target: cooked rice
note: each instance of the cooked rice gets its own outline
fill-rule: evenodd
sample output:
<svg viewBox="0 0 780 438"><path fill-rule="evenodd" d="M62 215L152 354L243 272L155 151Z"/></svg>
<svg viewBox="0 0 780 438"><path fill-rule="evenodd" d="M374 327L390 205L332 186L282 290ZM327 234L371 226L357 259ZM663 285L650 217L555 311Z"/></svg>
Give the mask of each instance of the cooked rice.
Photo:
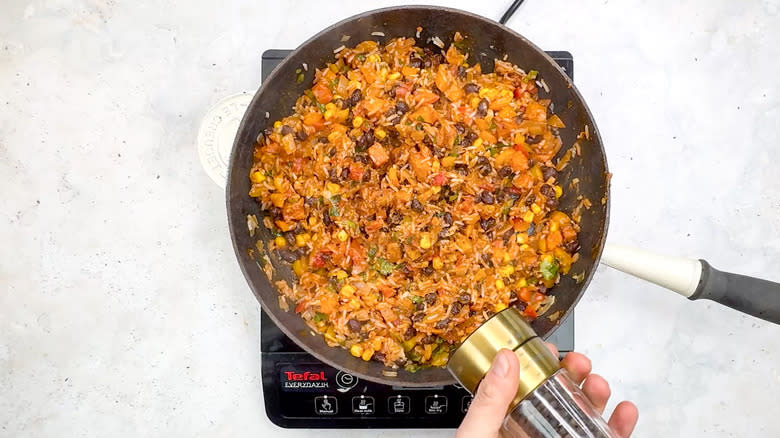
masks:
<svg viewBox="0 0 780 438"><path fill-rule="evenodd" d="M367 40L351 48L337 47L335 61L316 71L313 87L297 100L293 114L274 123L255 147L251 194L266 212L262 223L276 235L267 248L291 264L298 281L278 288L312 329L322 334L329 345L345 347L355 356L414 371L421 366L445 366L451 350L487 318L509 306L517 306L531 320L550 307L555 299L547 293L570 268L577 245L578 224L556 208L563 189L557 184L554 159L562 144L556 130L564 125L549 109L549 100L539 99L536 82L511 63L495 59L495 72L485 74L452 44L444 55L416 47L414 38L396 38L383 45Z"/></svg>

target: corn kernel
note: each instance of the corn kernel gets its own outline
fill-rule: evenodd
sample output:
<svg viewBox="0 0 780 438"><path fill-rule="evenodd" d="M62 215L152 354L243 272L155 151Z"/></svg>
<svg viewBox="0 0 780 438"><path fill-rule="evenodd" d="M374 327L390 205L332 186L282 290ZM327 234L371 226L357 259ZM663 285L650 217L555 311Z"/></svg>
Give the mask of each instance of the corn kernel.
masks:
<svg viewBox="0 0 780 438"><path fill-rule="evenodd" d="M432 263L433 268L439 270L437 269L441 269L443 267L443 263L442 259L438 256L437 256L433 258Z"/></svg>
<svg viewBox="0 0 780 438"><path fill-rule="evenodd" d="M282 125L281 121L277 121L273 123L275 124L273 125L275 129L279 129Z"/></svg>
<svg viewBox="0 0 780 438"><path fill-rule="evenodd" d="M339 269L336 273L336 275L335 275L338 280L343 280L347 278L348 276L348 274L343 270Z"/></svg>
<svg viewBox="0 0 780 438"><path fill-rule="evenodd" d="M335 110L329 109L327 109L324 114L325 119L328 120L332 119L333 118L335 114Z"/></svg>
<svg viewBox="0 0 780 438"><path fill-rule="evenodd" d="M302 234L297 234L295 237L296 241L296 245L300 247L306 246L306 245L310 240L310 235L307 233L300 233Z"/></svg>
<svg viewBox="0 0 780 438"><path fill-rule="evenodd" d="M510 260L511 259L509 253L507 252L506 251L503 255L502 260L503 258L504 263L508 263Z"/></svg>
<svg viewBox="0 0 780 438"><path fill-rule="evenodd" d="M505 286L503 280L499 279L497 279L495 283L495 287L500 290L502 290Z"/></svg>
<svg viewBox="0 0 780 438"><path fill-rule="evenodd" d="M551 221L549 225L549 230L552 232L557 231L559 228L559 226L557 222L555 222Z"/></svg>
<svg viewBox="0 0 780 438"><path fill-rule="evenodd" d="M375 62L373 63L379 62L380 58L379 56L375 54L370 54L366 59L367 62Z"/></svg>
<svg viewBox="0 0 780 438"><path fill-rule="evenodd" d="M346 231L342 230L341 230L337 233L337 237L339 241L344 242L349 238L349 236Z"/></svg>
<svg viewBox="0 0 780 438"><path fill-rule="evenodd" d="M553 260L553 256L549 254L546 254L546 255L542 257L542 260L547 263L551 263Z"/></svg>
<svg viewBox="0 0 780 438"><path fill-rule="evenodd" d="M507 305L501 302L500 302L495 305L495 312L497 313L502 311L506 309L507 307Z"/></svg>
<svg viewBox="0 0 780 438"><path fill-rule="evenodd" d="M332 143L342 135L340 132L336 131L332 132L327 136L328 141Z"/></svg>
<svg viewBox="0 0 780 438"><path fill-rule="evenodd" d="M281 236L277 236L274 240L275 243L278 248L284 248L286 245L286 240Z"/></svg>
<svg viewBox="0 0 780 438"><path fill-rule="evenodd" d="M552 188L554 188L556 198L560 198L562 195L562 188L558 185L556 185Z"/></svg>
<svg viewBox="0 0 780 438"><path fill-rule="evenodd" d="M386 135L386 131L380 128L377 128L374 132L375 137L379 139L380 140L384 139Z"/></svg>
<svg viewBox="0 0 780 438"><path fill-rule="evenodd" d="M344 109L336 112L336 118L340 121L345 121L349 115L349 109Z"/></svg>
<svg viewBox="0 0 780 438"><path fill-rule="evenodd" d="M480 101L480 98L476 96L470 100L470 106L474 109L476 109Z"/></svg>
<svg viewBox="0 0 780 438"><path fill-rule="evenodd" d="M374 353L374 351L372 348L369 348L365 349L361 356L361 358L365 361L369 361L372 357Z"/></svg>
<svg viewBox="0 0 780 438"><path fill-rule="evenodd" d="M537 214L541 212L541 208L536 204L532 204L531 207L532 212L535 214Z"/></svg>
<svg viewBox="0 0 780 438"><path fill-rule="evenodd" d="M284 178L280 176L275 176L273 182L274 180L274 186L277 191L282 191L283 189L283 185L285 180Z"/></svg>
<svg viewBox="0 0 780 438"><path fill-rule="evenodd" d="M326 182L326 188L332 195L337 194L338 194L340 190L340 186L336 183Z"/></svg>
<svg viewBox="0 0 780 438"><path fill-rule="evenodd" d="M353 286L352 286L348 284L342 287L340 291L340 295L341 295L348 298L353 297L356 290Z"/></svg>
<svg viewBox="0 0 780 438"><path fill-rule="evenodd" d="M533 221L534 217L534 213L531 211L527 211L523 214L522 218L524 221L529 223Z"/></svg>
<svg viewBox="0 0 780 438"><path fill-rule="evenodd" d="M424 233L421 237L420 242L419 244L421 248L425 249L429 249L432 245L432 241L430 236L428 233Z"/></svg>
<svg viewBox="0 0 780 438"><path fill-rule="evenodd" d="M256 171L251 173L250 178L253 183L262 183L266 178L266 176L262 173L264 172Z"/></svg>
<svg viewBox="0 0 780 438"><path fill-rule="evenodd" d="M379 73L382 80L385 80L388 74L388 72L387 68L382 68Z"/></svg>
<svg viewBox="0 0 780 438"><path fill-rule="evenodd" d="M329 103L325 105L326 110L334 110L334 111L338 109L336 105L333 103Z"/></svg>
<svg viewBox="0 0 780 438"><path fill-rule="evenodd" d="M306 270L306 266L304 261L305 260L301 258L292 263L292 269L296 276L300 277L305 271Z"/></svg>
<svg viewBox="0 0 780 438"><path fill-rule="evenodd" d="M526 244L522 244L519 248L521 250L526 250L530 248L530 246Z"/></svg>
<svg viewBox="0 0 780 438"><path fill-rule="evenodd" d="M361 357L361 356L363 352L363 348L358 344L355 344L350 347L350 352L353 356L357 357Z"/></svg>
<svg viewBox="0 0 780 438"><path fill-rule="evenodd" d="M457 157L447 156L441 159L441 165L445 167L446 168L452 168L455 164Z"/></svg>
<svg viewBox="0 0 780 438"><path fill-rule="evenodd" d="M353 80L348 82L348 87L354 89L361 89L362 87L362 83L358 81Z"/></svg>
<svg viewBox="0 0 780 438"><path fill-rule="evenodd" d="M473 146L477 147L478 148L482 146L483 142L482 138L478 138L478 139L474 141Z"/></svg>
<svg viewBox="0 0 780 438"><path fill-rule="evenodd" d="M527 285L527 280L526 278L522 278L517 282L517 286L520 287L526 287Z"/></svg>
<svg viewBox="0 0 780 438"><path fill-rule="evenodd" d="M517 233L516 240L518 244L522 244L527 242L528 240L528 238L527 233Z"/></svg>
<svg viewBox="0 0 780 438"><path fill-rule="evenodd" d="M500 275L504 277L508 277L512 275L515 271L514 267L510 265L507 265L502 267L498 270Z"/></svg>
<svg viewBox="0 0 780 438"><path fill-rule="evenodd" d="M374 338L372 342L372 346L375 351L381 349L383 345L383 341L382 338L378 337L376 338Z"/></svg>
<svg viewBox="0 0 780 438"><path fill-rule="evenodd" d="M348 304L347 304L349 308L353 310L357 310L360 309L361 305L360 301L354 297L349 300Z"/></svg>
<svg viewBox="0 0 780 438"><path fill-rule="evenodd" d="M434 172L438 172L440 169L440 163L438 159L434 158L432 165L432 171Z"/></svg>
<svg viewBox="0 0 780 438"><path fill-rule="evenodd" d="M395 72L388 75L388 79L391 80L396 80L400 78L401 74L400 72Z"/></svg>
<svg viewBox="0 0 780 438"><path fill-rule="evenodd" d="M360 116L357 116L353 118L352 122L352 126L355 128L359 128L364 123L364 119Z"/></svg>
<svg viewBox="0 0 780 438"><path fill-rule="evenodd" d="M315 216L311 216L308 218L308 222L310 226L312 226L316 225L317 220Z"/></svg>
<svg viewBox="0 0 780 438"><path fill-rule="evenodd" d="M438 194L441 190L441 186L432 186L431 188L431 192L434 194Z"/></svg>

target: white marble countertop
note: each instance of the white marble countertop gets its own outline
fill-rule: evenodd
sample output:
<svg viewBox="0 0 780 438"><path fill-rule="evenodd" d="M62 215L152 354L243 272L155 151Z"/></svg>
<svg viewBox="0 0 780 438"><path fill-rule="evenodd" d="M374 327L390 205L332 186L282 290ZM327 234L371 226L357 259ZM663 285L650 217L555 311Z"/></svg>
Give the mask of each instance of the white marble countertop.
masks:
<svg viewBox="0 0 780 438"><path fill-rule="evenodd" d="M5 0L0 20L0 243L0 437L71 436L309 436L311 431L284 431L272 425L264 414L258 363L258 307L236 264L227 232L223 193L203 173L194 150L198 125L208 107L224 96L259 85L261 52L270 48L292 48L326 25L366 9L400 3L393 1L266 2L220 1ZM780 84L780 0L615 1L528 0L508 24L544 48L570 50L575 57L576 81L599 122L614 175L610 240L673 254L707 258L716 267L779 280L780 240ZM577 310L577 346L611 382L615 400L632 399L641 409L636 436L780 436L780 328L706 302L692 302L602 266ZM446 3L497 19L510 1L458 1ZM322 437L364 436L363 432L322 431ZM452 436L452 431L414 431L415 436ZM380 431L378 437L409 437L409 431Z"/></svg>

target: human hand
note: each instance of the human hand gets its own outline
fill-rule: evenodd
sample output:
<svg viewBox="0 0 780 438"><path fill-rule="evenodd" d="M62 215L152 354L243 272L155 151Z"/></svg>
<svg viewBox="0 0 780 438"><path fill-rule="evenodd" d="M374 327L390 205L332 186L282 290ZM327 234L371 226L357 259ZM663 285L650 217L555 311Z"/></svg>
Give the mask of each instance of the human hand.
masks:
<svg viewBox="0 0 780 438"><path fill-rule="evenodd" d="M519 381L519 365L517 357L509 350L503 349L496 356L488 373L481 383L465 417L456 433L456 438L497 438L509 405L514 397ZM561 363L575 383L579 385L601 415L611 394L609 386L605 379L596 374L591 374L591 362L586 356L573 352L567 354ZM608 422L609 426L621 437L629 438L638 420L638 410L632 402L624 401L617 405ZM554 345L547 344L557 358L558 352Z"/></svg>

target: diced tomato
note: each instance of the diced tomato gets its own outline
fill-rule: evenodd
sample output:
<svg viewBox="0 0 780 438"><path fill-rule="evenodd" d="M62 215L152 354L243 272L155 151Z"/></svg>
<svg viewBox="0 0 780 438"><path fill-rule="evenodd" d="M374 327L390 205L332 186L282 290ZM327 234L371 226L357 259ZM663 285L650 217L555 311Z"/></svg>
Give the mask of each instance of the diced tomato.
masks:
<svg viewBox="0 0 780 438"><path fill-rule="evenodd" d="M319 103L326 104L330 102L333 98L332 94L330 90L326 84L322 82L319 82L312 88L312 92Z"/></svg>
<svg viewBox="0 0 780 438"><path fill-rule="evenodd" d="M349 178L354 181L361 181L364 173L364 170L362 165L358 163L354 163L349 166Z"/></svg>
<svg viewBox="0 0 780 438"><path fill-rule="evenodd" d="M337 294L328 294L320 299L320 310L324 313L331 314L337 310L339 304L338 303Z"/></svg>
<svg viewBox="0 0 780 438"><path fill-rule="evenodd" d="M315 268L320 269L318 268L323 268L326 264L328 252L320 251L312 256L310 260L310 265Z"/></svg>
<svg viewBox="0 0 780 438"><path fill-rule="evenodd" d="M403 84L405 85L399 85L399 86L395 88L395 95L398 97L403 97L407 95L410 91L410 89L407 85Z"/></svg>
<svg viewBox="0 0 780 438"><path fill-rule="evenodd" d="M513 92L514 98L516 99L520 99L522 96L523 91L520 87L516 87Z"/></svg>
<svg viewBox="0 0 780 438"><path fill-rule="evenodd" d="M305 115L303 119L303 123L308 126L315 128L315 130L321 130L324 126L324 120L323 115L319 112L310 112Z"/></svg>
<svg viewBox="0 0 780 438"><path fill-rule="evenodd" d="M446 174L445 176L443 172L439 172L441 173L436 174L433 179L432 184L436 186L441 186L447 183L447 179Z"/></svg>
<svg viewBox="0 0 780 438"><path fill-rule="evenodd" d="M297 304L295 308L295 312L299 314L305 309L307 302L307 300L300 300Z"/></svg>
<svg viewBox="0 0 780 438"><path fill-rule="evenodd" d="M293 171L297 173L300 173L303 168L303 165L305 161L305 159L301 157L297 157L293 160L292 167Z"/></svg>
<svg viewBox="0 0 780 438"><path fill-rule="evenodd" d="M396 292L392 287L386 286L384 285L379 287L380 290L383 296L387 298L394 296Z"/></svg>

